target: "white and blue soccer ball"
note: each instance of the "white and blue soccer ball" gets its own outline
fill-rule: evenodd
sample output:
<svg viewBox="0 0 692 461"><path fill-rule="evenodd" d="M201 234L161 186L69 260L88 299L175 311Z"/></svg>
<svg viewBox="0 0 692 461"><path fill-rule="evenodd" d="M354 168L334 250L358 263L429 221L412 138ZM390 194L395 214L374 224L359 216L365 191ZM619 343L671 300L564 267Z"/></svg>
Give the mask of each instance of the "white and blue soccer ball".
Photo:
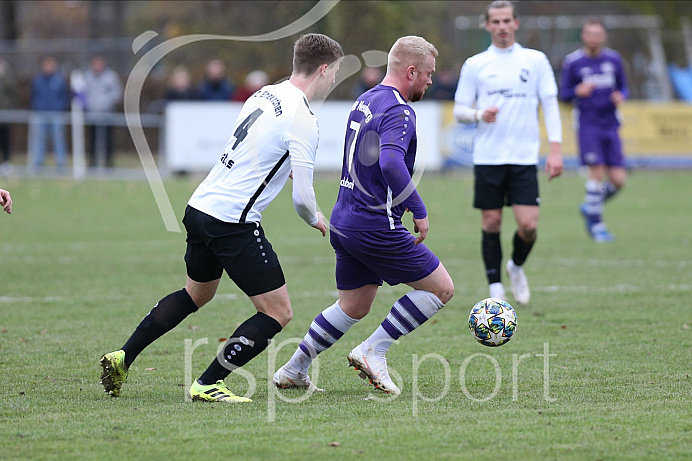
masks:
<svg viewBox="0 0 692 461"><path fill-rule="evenodd" d="M508 342L512 337L516 331L517 321L516 313L514 309L510 304L503 300L498 298L487 298L480 301L473 306L469 316L469 328L472 334L477 341L485 346L494 347L500 346Z"/></svg>

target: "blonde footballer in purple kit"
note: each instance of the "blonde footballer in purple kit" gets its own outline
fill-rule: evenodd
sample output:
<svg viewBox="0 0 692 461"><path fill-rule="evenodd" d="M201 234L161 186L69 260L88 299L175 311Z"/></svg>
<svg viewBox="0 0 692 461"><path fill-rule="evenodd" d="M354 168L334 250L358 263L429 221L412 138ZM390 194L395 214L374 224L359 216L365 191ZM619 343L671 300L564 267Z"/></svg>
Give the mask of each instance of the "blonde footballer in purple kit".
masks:
<svg viewBox="0 0 692 461"><path fill-rule="evenodd" d="M343 165L337 200L330 219L330 240L336 254L336 280L340 299L317 316L291 359L275 373L274 384L281 388L316 388L307 374L313 359L337 341L358 321L370 312L379 286L385 281L391 285L403 283L414 289L397 301L381 324L371 336L353 349L348 356L349 364L362 372L374 387L389 394L397 395L401 391L389 376L385 355L390 345L400 337L413 331L440 310L451 299L454 290L451 278L439 260L423 243L429 228L426 208L411 179L417 148L415 112L409 103L420 100L432 80L437 52L434 46L421 37L409 36L398 39L389 52L387 74L381 83L359 97L352 107L346 127ZM413 214L415 238L403 225L401 219L407 210Z"/></svg>

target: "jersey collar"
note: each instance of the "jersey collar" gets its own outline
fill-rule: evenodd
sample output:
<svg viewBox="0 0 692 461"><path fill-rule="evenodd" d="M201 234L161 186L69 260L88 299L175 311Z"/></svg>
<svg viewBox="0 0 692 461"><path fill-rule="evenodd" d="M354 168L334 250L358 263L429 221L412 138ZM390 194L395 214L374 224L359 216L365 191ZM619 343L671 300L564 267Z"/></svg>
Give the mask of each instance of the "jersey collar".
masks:
<svg viewBox="0 0 692 461"><path fill-rule="evenodd" d="M499 54L508 54L514 51L514 50L522 48L519 44L515 42L514 44L509 47L505 48L499 48L497 47L493 44L490 45L489 50Z"/></svg>

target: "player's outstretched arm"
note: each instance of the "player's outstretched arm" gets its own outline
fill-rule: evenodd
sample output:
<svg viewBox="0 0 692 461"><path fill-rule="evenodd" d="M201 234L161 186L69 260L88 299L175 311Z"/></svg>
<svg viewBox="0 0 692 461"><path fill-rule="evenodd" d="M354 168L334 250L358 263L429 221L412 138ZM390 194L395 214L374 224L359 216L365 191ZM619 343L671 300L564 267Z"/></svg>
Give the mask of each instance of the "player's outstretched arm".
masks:
<svg viewBox="0 0 692 461"><path fill-rule="evenodd" d="M2 206L4 211L8 213L9 214L11 214L12 208L12 200L9 191L2 189L0 189L0 206Z"/></svg>

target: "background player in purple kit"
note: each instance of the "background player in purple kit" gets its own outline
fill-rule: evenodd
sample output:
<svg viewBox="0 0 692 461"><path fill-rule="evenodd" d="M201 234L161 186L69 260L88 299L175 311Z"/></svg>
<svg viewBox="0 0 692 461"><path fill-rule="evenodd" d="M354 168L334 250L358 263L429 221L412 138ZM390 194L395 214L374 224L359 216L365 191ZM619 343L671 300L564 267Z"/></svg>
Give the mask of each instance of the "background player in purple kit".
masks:
<svg viewBox="0 0 692 461"><path fill-rule="evenodd" d="M585 47L568 55L563 62L560 97L566 101L575 100L576 129L578 138L581 163L589 167L589 177L586 182L584 203L580 206L580 211L585 220L587 231L596 242L606 242L614 240L612 234L608 231L602 218L604 202L613 197L623 186L626 180L625 162L618 133L619 123L618 105L627 98L628 92L622 59L616 51L604 47L607 37L605 26L599 19L589 19L583 25L581 37ZM603 182L607 173L608 181Z"/></svg>
<svg viewBox="0 0 692 461"><path fill-rule="evenodd" d="M295 387L317 389L306 373L315 356L328 348L370 311L379 286L385 281L391 285L405 283L414 289L394 304L386 318L371 336L351 351L348 357L350 365L363 372L376 388L390 394L399 394L400 390L389 377L385 356L390 345L400 337L412 331L430 318L450 300L454 290L451 278L437 257L422 243L428 232L429 226L426 208L411 179L417 149L416 116L409 103L420 100L432 80L437 52L434 46L420 37L409 36L398 39L389 52L386 76L381 83L359 97L352 107L347 124L342 173L338 197L330 218L330 241L336 252L336 280L340 299L317 316L291 359L275 373L273 382L279 388ZM401 219L406 210L412 211L416 239L402 224Z"/></svg>

